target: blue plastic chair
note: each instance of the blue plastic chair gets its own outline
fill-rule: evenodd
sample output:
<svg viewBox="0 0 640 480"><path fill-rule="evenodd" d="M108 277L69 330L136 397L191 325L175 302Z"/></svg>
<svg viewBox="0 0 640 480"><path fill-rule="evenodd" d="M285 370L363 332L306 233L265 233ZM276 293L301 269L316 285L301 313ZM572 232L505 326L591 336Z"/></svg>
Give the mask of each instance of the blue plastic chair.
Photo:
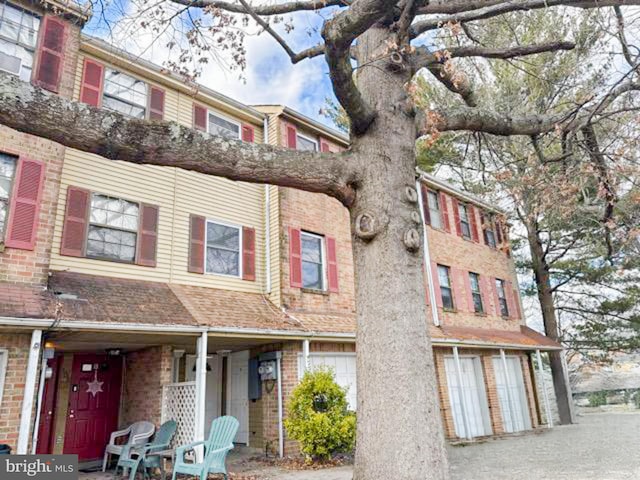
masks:
<svg viewBox="0 0 640 480"><path fill-rule="evenodd" d="M125 446L123 452L119 459L115 472L118 473L118 468L122 468L122 474L125 475L128 468L130 471L129 480L134 480L140 465L142 465L144 479L149 477L147 470L153 468L159 468L162 473L162 477L164 480L164 474L162 460L159 456L151 456L147 457L148 454L168 449L177 428L177 424L174 420L170 420L161 425L152 442L143 445Z"/></svg>
<svg viewBox="0 0 640 480"><path fill-rule="evenodd" d="M176 458L173 468L172 480L175 480L178 473L197 477L201 480L206 480L209 474L222 474L225 480L228 480L228 476L225 463L228 452L234 448L233 442L239 427L239 422L235 417L229 416L225 416L215 419L212 423L209 438L205 441L201 441L182 446L176 449ZM200 445L204 445L204 450L203 461L199 463L189 463L185 461L185 453L193 450Z"/></svg>

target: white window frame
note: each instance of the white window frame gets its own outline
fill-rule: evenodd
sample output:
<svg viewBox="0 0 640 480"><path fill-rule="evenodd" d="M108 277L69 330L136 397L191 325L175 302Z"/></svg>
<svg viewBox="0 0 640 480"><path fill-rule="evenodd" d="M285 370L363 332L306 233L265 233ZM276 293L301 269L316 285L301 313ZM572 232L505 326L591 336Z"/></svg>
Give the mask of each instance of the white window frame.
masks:
<svg viewBox="0 0 640 480"><path fill-rule="evenodd" d="M205 275L212 275L233 278L242 278L243 270L243 226L238 224L207 218L205 222L205 235L204 264L203 266ZM235 228L239 231L238 268L238 274L236 275L212 272L207 271L207 259L208 239L208 224L211 223L228 227Z"/></svg>
<svg viewBox="0 0 640 480"><path fill-rule="evenodd" d="M238 139L242 139L242 124L236 120L226 115L221 113L216 110L213 110L207 107L206 124L206 132L210 134L210 128L209 130L210 124L210 115L213 115L238 126Z"/></svg>
<svg viewBox="0 0 640 480"><path fill-rule="evenodd" d="M465 203L459 202L458 205L458 213L460 224L460 229L462 237L467 240L471 240L473 236L472 234L471 219L471 213L469 207L469 205ZM467 227L469 234L465 236L464 225ZM466 217L463 221L463 216L462 214L463 210Z"/></svg>
<svg viewBox="0 0 640 480"><path fill-rule="evenodd" d="M0 230L0 243L4 241L7 230L7 223L9 215L11 208L11 201L15 185L16 174L17 174L20 157L6 152L0 151L0 154L7 155L5 156L13 157L15 161L14 166L14 171L13 176L11 179L10 189L6 200L1 200L6 206L6 213L5 222L3 226Z"/></svg>
<svg viewBox="0 0 640 480"><path fill-rule="evenodd" d="M449 311L456 311L456 300L454 296L453 285L452 281L451 268L450 266L439 264L437 264L437 269L436 273L438 274L438 281L440 289L440 293L443 309ZM442 289L445 288L450 291L450 295L452 306L448 307L444 305L444 297L442 294ZM440 281L440 268L446 269L448 282L448 285L443 287L442 283Z"/></svg>
<svg viewBox="0 0 640 480"><path fill-rule="evenodd" d="M430 226L439 230L443 230L443 215L439 192L429 189L427 190L426 207L429 212L430 220ZM430 202L430 197L434 195L437 209L432 208ZM437 215L437 225L434 225L434 219Z"/></svg>
<svg viewBox="0 0 640 480"><path fill-rule="evenodd" d="M2 406L5 381L7 370L9 350L4 348L0 348L0 406Z"/></svg>
<svg viewBox="0 0 640 480"><path fill-rule="evenodd" d="M309 141L315 144L315 152L319 152L319 148L318 141L312 137L310 137L299 132L296 132L296 146L297 144L297 138L299 137Z"/></svg>
<svg viewBox="0 0 640 480"><path fill-rule="evenodd" d="M144 106L144 119L149 119L150 111L151 85L149 82L135 75L130 74L129 72L112 66L106 65L104 69L103 76L102 103L104 103L104 98L105 96L116 99L121 102L130 104L132 103L112 95L107 94L104 85L106 84L107 70L111 70L130 77L142 82L143 82L147 90L146 95L146 102ZM117 111L104 107L110 111ZM140 106L136 104L132 105ZM135 117L129 117L132 118L137 118Z"/></svg>
<svg viewBox="0 0 640 480"><path fill-rule="evenodd" d="M474 313L479 314L484 314L486 313L485 309L484 300L482 296L482 292L480 274L473 272L468 272L469 278L469 282L470 290L472 295L472 299L474 306ZM475 308L475 294L479 295L481 309L478 313ZM474 292L473 286L473 282L470 280L473 275L477 280L478 290Z"/></svg>
<svg viewBox="0 0 640 480"><path fill-rule="evenodd" d="M328 288L327 269L327 263L326 240L324 235L317 234L303 230L301 230L300 254L301 272L302 288L309 290L326 292ZM302 256L303 252L302 241L302 236L305 235L321 239L320 240L320 247L322 271L322 285L320 289L313 288L304 286L304 270L302 267L303 260Z"/></svg>
<svg viewBox="0 0 640 480"><path fill-rule="evenodd" d="M16 41L10 40L6 37L2 37L3 40L9 43L13 43L33 53L33 58L30 81L34 78L34 74L39 48L38 39L40 35L40 30L43 26L43 16L36 13L18 4L8 1L4 1L3 4L28 14L38 19L38 28L36 31L36 44L32 47L20 42L20 40ZM20 71L19 71L17 75L13 72L4 69L0 69L1 71L20 77ZM20 69L22 69L22 62L21 60Z"/></svg>
<svg viewBox="0 0 640 480"><path fill-rule="evenodd" d="M511 314L509 310L509 306L507 298L506 281L502 279L496 278L496 291L498 298L498 306L500 310L500 316L504 318L508 318ZM502 302L504 302L506 312L506 316L502 311ZM503 295L504 296L500 296L501 290Z"/></svg>

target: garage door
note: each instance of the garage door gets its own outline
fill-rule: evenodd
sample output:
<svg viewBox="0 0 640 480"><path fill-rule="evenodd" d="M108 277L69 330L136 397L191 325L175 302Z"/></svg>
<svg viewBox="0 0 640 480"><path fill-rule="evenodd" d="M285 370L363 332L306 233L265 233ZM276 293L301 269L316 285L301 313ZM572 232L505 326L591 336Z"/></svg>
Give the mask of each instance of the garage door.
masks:
<svg viewBox="0 0 640 480"><path fill-rule="evenodd" d="M336 382L342 387L347 389L347 399L350 409L355 410L357 403L356 370L356 358L355 353L331 353L313 354L309 354L309 365L311 369L320 366L327 366L333 369L336 378ZM298 367L299 377L300 380L304 373L304 358L300 354Z"/></svg>
<svg viewBox="0 0 640 480"><path fill-rule="evenodd" d="M531 429L531 423L523 378L522 369L519 357L511 356L506 356L507 372L506 376L502 357L495 356L493 360L497 388L503 423L504 431L510 433Z"/></svg>
<svg viewBox="0 0 640 480"><path fill-rule="evenodd" d="M479 357L459 357L461 383L457 373L454 357L445 357L445 367L449 396L456 435L460 438L465 438L492 435L491 426L482 369ZM469 434L466 433L468 424Z"/></svg>

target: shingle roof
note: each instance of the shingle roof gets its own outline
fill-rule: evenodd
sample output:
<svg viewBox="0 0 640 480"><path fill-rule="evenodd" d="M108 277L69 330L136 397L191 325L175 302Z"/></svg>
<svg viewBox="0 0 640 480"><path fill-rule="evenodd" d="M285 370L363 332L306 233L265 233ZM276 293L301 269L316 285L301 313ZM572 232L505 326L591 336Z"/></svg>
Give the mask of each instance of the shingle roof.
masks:
<svg viewBox="0 0 640 480"><path fill-rule="evenodd" d="M437 327L433 326L430 330L433 343L437 344L439 340L446 342L456 342L479 345L490 344L516 346L529 349L539 348L542 349L558 349L562 348L560 344L526 326L520 326L520 330L503 330L478 328L445 326Z"/></svg>
<svg viewBox="0 0 640 480"><path fill-rule="evenodd" d="M49 293L41 287L35 287L31 286L5 283L0 283L0 316L20 318L48 318L51 305L51 299Z"/></svg>

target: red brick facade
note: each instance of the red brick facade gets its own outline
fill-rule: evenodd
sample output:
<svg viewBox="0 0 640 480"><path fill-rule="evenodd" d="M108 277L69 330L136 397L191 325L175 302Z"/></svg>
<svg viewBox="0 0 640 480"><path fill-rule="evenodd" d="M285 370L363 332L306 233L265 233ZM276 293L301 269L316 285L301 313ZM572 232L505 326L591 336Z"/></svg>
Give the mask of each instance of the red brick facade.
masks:
<svg viewBox="0 0 640 480"><path fill-rule="evenodd" d="M29 352L30 334L0 334L0 350L6 350L8 354L6 371L4 375L4 387L0 403L0 444L8 444L15 452L18 436L24 390L24 384L26 372L26 365ZM0 371L0 376L4 372Z"/></svg>

